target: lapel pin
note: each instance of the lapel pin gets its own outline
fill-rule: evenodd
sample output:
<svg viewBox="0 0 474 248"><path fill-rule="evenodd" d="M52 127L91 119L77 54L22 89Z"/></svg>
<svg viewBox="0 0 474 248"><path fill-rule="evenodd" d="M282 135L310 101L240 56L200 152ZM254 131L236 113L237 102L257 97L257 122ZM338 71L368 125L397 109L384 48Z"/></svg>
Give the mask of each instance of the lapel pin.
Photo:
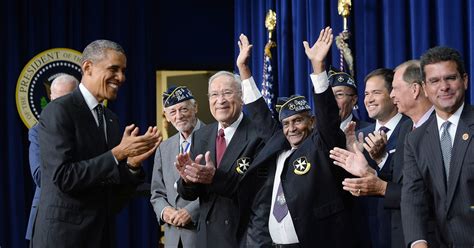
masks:
<svg viewBox="0 0 474 248"><path fill-rule="evenodd" d="M469 134L468 133L464 133L462 136L462 138L464 141L468 140L469 136Z"/></svg>

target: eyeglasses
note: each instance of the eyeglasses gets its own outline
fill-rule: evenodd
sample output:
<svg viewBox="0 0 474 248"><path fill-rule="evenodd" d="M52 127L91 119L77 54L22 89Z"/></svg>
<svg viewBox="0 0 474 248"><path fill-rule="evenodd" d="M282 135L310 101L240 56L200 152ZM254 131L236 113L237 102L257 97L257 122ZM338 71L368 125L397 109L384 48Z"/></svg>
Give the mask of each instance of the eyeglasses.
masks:
<svg viewBox="0 0 474 248"><path fill-rule="evenodd" d="M353 96L356 94L351 94L340 92L334 94L336 99L341 99L345 97L346 96Z"/></svg>
<svg viewBox="0 0 474 248"><path fill-rule="evenodd" d="M212 100L216 99L220 96L221 96L226 99L227 99L231 98L234 94L236 92L229 90L225 90L221 92L210 92L208 95L208 97Z"/></svg>

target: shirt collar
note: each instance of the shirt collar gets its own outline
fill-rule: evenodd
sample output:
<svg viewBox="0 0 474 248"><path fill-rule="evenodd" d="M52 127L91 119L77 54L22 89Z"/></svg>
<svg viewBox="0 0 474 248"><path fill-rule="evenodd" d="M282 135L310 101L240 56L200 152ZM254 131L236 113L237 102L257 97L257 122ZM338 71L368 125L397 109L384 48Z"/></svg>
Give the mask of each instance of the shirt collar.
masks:
<svg viewBox="0 0 474 248"><path fill-rule="evenodd" d="M389 128L389 132L387 134L388 137L390 132L391 133L394 130L401 119L402 118L402 114L398 113L388 121L385 125L381 125L377 119L376 123L376 127L375 130L378 130L381 126L385 126L385 127Z"/></svg>
<svg viewBox="0 0 474 248"><path fill-rule="evenodd" d="M441 130L441 126L445 121L449 121L451 124L451 126L457 127L460 119L460 117L464 107L464 102L456 111L453 115L452 115L446 120L445 120L442 118L436 113L437 123L438 126L438 130Z"/></svg>
<svg viewBox="0 0 474 248"><path fill-rule="evenodd" d="M415 128L417 128L424 124L429 118L434 110L434 106L432 106L420 119L420 120L412 126Z"/></svg>
<svg viewBox="0 0 474 248"><path fill-rule="evenodd" d="M346 128L350 121L352 121L353 117L352 112L347 118L342 121L340 125L340 129L344 131L345 127Z"/></svg>
<svg viewBox="0 0 474 248"><path fill-rule="evenodd" d="M90 110L93 110L99 103L97 100L87 88L81 83L80 82L79 87L80 91L84 98Z"/></svg>

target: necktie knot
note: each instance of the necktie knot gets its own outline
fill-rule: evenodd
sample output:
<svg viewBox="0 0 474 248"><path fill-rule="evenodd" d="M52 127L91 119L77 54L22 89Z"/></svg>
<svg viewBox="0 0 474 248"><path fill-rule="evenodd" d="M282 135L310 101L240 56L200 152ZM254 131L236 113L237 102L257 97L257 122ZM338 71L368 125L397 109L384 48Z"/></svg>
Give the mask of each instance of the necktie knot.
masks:
<svg viewBox="0 0 474 248"><path fill-rule="evenodd" d="M225 137L224 131L225 130L221 128L220 130L219 128L218 135L218 136L222 138Z"/></svg>
<svg viewBox="0 0 474 248"><path fill-rule="evenodd" d="M441 126L442 132L447 132L451 124L451 122L448 121L444 122Z"/></svg>
<svg viewBox="0 0 474 248"><path fill-rule="evenodd" d="M385 126L381 126L379 129L379 131L382 131L387 134L390 130L389 128Z"/></svg>
<svg viewBox="0 0 474 248"><path fill-rule="evenodd" d="M184 140L181 144L180 151L181 149L181 153L186 153L188 150L190 143L188 141Z"/></svg>

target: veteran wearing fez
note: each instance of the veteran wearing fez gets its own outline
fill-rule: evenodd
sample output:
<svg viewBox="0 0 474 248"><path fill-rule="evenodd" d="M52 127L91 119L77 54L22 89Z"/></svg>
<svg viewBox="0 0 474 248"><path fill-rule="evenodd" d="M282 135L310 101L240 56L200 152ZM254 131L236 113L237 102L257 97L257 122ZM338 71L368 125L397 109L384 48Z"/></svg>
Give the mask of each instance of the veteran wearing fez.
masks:
<svg viewBox="0 0 474 248"><path fill-rule="evenodd" d="M278 121L273 118L255 84L247 63L250 56L251 47L246 36L241 35L240 50L238 65L243 81L244 101L252 120L261 123L270 123L260 132L268 132L272 135L253 162L242 180L242 185L246 185L246 177L250 177L256 172L268 170L268 178L257 194L253 203L250 217L247 244L250 247L313 247L317 245L323 247L355 247L355 238L350 229L352 224L350 195L342 190L341 183L346 173L332 164L329 158L329 150L338 145L345 145L344 132L339 128L340 122L339 111L324 68L324 60L332 43L333 37L331 28L324 28L314 46L310 48L306 41L304 45L305 51L312 64L314 72L311 76L314 88L315 117L305 97L296 95L278 99L277 108L279 116Z"/></svg>
<svg viewBox="0 0 474 248"><path fill-rule="evenodd" d="M199 200L188 201L182 198L177 192L176 183L179 178L179 173L174 165L177 154L189 152L192 142L192 135L196 130L205 125L197 118L198 106L191 92L186 86L173 86L163 93L163 100L164 114L167 121L171 123L178 132L160 145L155 154L152 182L151 183L151 197L150 201L153 207L160 225L164 225L165 231L165 235L164 239L165 247L184 247L191 248L196 246L196 228L199 215Z"/></svg>

